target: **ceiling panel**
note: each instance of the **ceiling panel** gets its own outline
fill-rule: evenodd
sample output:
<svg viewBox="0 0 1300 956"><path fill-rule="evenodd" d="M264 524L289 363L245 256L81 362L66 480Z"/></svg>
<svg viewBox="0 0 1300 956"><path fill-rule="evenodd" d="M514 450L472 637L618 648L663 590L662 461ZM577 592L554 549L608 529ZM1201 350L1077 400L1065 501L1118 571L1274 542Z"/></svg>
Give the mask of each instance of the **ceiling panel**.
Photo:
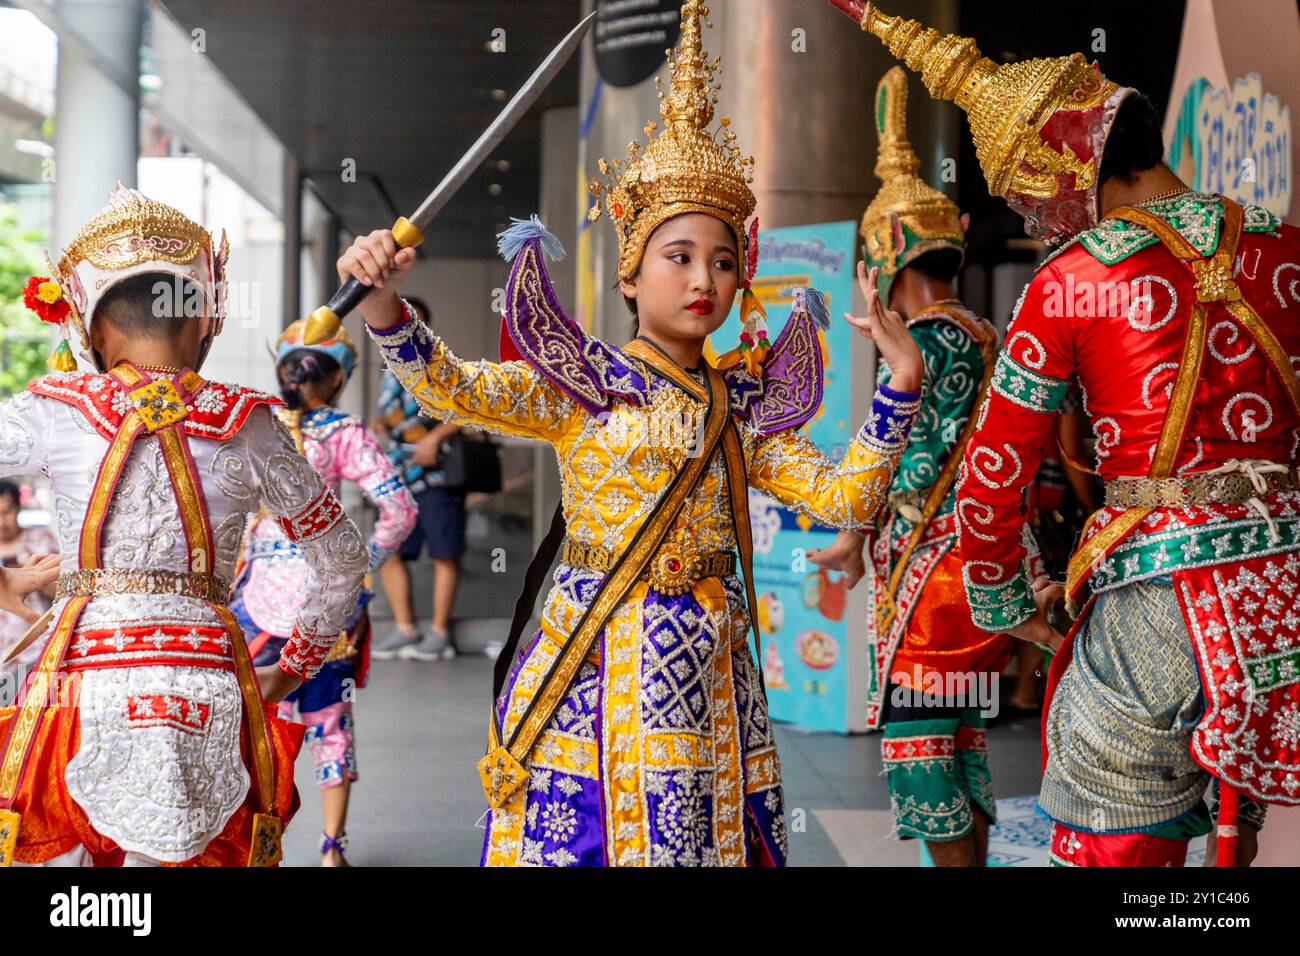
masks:
<svg viewBox="0 0 1300 956"><path fill-rule="evenodd" d="M381 196L386 189L401 214L410 214L504 106L495 89L511 96L582 15L580 0L456 0L447 3L430 0L220 0L162 0L164 8L188 31L204 28L208 56L297 159L323 198L355 233L391 223L393 215ZM433 255L492 256L496 226L509 215L524 216L536 210L538 199L539 110L577 102L577 56L494 156L509 162L510 170L480 169L442 213L427 236L425 250ZM357 182L345 184L340 173L345 159L356 160ZM505 29L505 52L488 49L495 29ZM489 194L493 183L502 187L499 197Z"/></svg>

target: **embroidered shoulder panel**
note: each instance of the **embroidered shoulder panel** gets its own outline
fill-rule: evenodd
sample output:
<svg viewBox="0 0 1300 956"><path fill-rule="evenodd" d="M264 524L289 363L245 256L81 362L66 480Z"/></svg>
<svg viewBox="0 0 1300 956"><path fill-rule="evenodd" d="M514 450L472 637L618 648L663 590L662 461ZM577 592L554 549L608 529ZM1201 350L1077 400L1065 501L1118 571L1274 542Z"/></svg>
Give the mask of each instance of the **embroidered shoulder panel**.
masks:
<svg viewBox="0 0 1300 956"><path fill-rule="evenodd" d="M1218 196L1200 193L1190 193L1145 207L1153 213L1166 220L1201 254L1210 256L1218 246L1220 225L1223 219L1223 207ZM1153 232L1142 226L1116 219L1108 219L1082 234L1077 239L1093 256L1106 265L1112 265L1159 241ZM1243 203L1243 232L1275 233L1280 222L1277 216L1254 204Z"/></svg>
<svg viewBox="0 0 1300 956"><path fill-rule="evenodd" d="M336 432L348 427L364 425L360 418L333 407L321 407L304 416L301 423L301 428L303 435L317 441L323 441Z"/></svg>
<svg viewBox="0 0 1300 956"><path fill-rule="evenodd" d="M504 322L505 331L521 356L555 386L593 415L607 411L617 398L640 406L648 401L647 383L636 366L618 349L586 334L565 312L557 297L545 268L540 243L534 239L525 245L516 258L507 289Z"/></svg>
<svg viewBox="0 0 1300 956"><path fill-rule="evenodd" d="M133 404L126 389L111 375L81 372L54 372L35 379L28 388L34 394L67 404L79 410L104 438L111 441ZM244 386L207 382L194 396L181 427L188 435L220 441L228 440L240 430L253 410L259 405L282 406L282 399Z"/></svg>
<svg viewBox="0 0 1300 956"><path fill-rule="evenodd" d="M909 319L906 324L910 327L918 323L937 321L950 323L965 332L969 337L982 346L997 341L997 331L991 322L975 313L958 300L952 299L933 303Z"/></svg>
<svg viewBox="0 0 1300 956"><path fill-rule="evenodd" d="M731 399L733 413L745 420L759 433L767 435L802 426L813 417L822 402L824 370L816 322L807 309L799 309L792 314L764 359L760 381L751 374L743 362L724 372Z"/></svg>

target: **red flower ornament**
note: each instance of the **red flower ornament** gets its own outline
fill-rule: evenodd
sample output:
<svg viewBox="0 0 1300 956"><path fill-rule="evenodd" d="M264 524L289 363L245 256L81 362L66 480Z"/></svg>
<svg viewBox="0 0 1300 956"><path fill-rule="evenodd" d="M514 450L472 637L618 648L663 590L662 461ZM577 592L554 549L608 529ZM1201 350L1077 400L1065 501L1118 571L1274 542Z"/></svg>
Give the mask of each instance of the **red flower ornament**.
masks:
<svg viewBox="0 0 1300 956"><path fill-rule="evenodd" d="M48 277L33 276L28 281L23 294L24 304L43 321L57 325L61 324L69 313L71 306L64 296L62 287L59 283Z"/></svg>

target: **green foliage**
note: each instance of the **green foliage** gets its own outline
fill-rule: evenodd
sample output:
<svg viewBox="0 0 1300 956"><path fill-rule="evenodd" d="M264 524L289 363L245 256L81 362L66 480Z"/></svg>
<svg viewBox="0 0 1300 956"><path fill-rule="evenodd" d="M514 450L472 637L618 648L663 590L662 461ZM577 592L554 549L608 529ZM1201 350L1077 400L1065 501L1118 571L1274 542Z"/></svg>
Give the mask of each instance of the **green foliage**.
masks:
<svg viewBox="0 0 1300 956"><path fill-rule="evenodd" d="M53 326L43 322L23 304L23 290L30 276L44 273L40 250L45 237L38 231L21 229L18 224L16 208L0 202L0 398L8 397L23 390L30 380L47 372L46 359L51 349Z"/></svg>

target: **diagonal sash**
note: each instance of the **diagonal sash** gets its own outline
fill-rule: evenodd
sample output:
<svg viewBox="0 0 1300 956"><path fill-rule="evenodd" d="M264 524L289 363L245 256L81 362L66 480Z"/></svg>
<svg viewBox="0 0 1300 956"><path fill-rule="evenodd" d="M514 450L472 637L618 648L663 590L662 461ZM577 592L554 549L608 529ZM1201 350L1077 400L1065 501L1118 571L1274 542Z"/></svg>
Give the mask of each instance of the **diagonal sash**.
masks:
<svg viewBox="0 0 1300 956"><path fill-rule="evenodd" d="M523 786L529 777L525 766L536 741L565 697L606 624L640 578L702 477L730 421L729 396L721 374L709 367L707 405L703 437L698 450L672 480L652 514L648 517L606 577L564 647L560 650L508 740L502 740L502 723L495 700L492 707L488 753L479 761L478 769L489 805L498 810ZM699 396L701 387L654 350L635 341L626 349Z"/></svg>
<svg viewBox="0 0 1300 956"><path fill-rule="evenodd" d="M12 864L21 825L20 815L13 809L39 725L50 706L70 705L58 683L58 675L77 621L91 598L70 598L60 613L42 654L35 673L12 720L0 754L0 868ZM100 560L100 543L110 501L135 441L147 430L137 411L132 411L123 420L97 472L83 523L78 549L79 566L83 568L98 568Z"/></svg>

